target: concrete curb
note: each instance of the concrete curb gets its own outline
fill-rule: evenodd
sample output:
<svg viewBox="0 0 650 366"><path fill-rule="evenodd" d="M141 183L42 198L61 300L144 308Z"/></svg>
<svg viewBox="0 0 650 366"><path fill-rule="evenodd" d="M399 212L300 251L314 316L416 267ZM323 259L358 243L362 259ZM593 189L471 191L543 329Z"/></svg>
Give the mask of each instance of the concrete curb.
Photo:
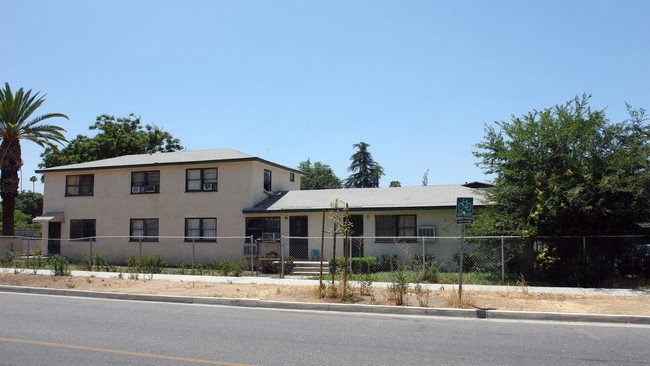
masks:
<svg viewBox="0 0 650 366"><path fill-rule="evenodd" d="M111 299L193 304L216 305L297 310L308 310L342 312L408 315L420 315L469 318L493 319L530 320L576 322L631 324L650 325L650 316L571 313L512 311L482 309L425 308L423 307L406 307L379 305L324 303L289 302L254 299L230 298L219 298L161 295L136 294L105 292L93 292L87 291L0 285L0 291L5 292L22 293L48 295Z"/></svg>

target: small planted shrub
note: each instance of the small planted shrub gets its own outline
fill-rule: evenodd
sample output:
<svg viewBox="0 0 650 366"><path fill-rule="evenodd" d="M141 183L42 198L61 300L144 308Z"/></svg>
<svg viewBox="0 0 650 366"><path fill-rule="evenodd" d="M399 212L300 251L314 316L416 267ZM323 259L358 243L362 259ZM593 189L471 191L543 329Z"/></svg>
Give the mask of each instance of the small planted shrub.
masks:
<svg viewBox="0 0 650 366"><path fill-rule="evenodd" d="M54 276L70 276L69 261L64 257L59 255L55 255L51 260L51 263L53 267L52 271Z"/></svg>
<svg viewBox="0 0 650 366"><path fill-rule="evenodd" d="M162 256L158 253L148 256L144 255L142 256L143 268L147 273L158 273L162 272L162 269L167 267L167 262L163 260Z"/></svg>
<svg viewBox="0 0 650 366"><path fill-rule="evenodd" d="M231 274L236 277L241 277L242 273L248 270L248 264L246 260L242 260L232 263L232 270Z"/></svg>
<svg viewBox="0 0 650 366"><path fill-rule="evenodd" d="M414 254L413 259L413 266L414 270L417 270L422 268L422 254ZM426 256L426 265L430 265L429 264L434 262L435 258L435 256L428 254Z"/></svg>
<svg viewBox="0 0 650 366"><path fill-rule="evenodd" d="M378 263L378 258L373 256L373 257L352 258L351 261L352 272L356 274L364 273L363 274L373 273L377 271Z"/></svg>
<svg viewBox="0 0 650 366"><path fill-rule="evenodd" d="M232 269L233 263L227 259L224 259L218 263L217 269L219 273L223 276L228 276Z"/></svg>
<svg viewBox="0 0 650 366"><path fill-rule="evenodd" d="M345 262L345 258L343 257L333 257L335 258L330 258L328 261L330 272L331 274L335 274L343 268Z"/></svg>
<svg viewBox="0 0 650 366"><path fill-rule="evenodd" d="M427 263L425 266L425 270L423 275L420 270L420 272L421 282L436 283L439 281L439 273L437 267L435 263Z"/></svg>
<svg viewBox="0 0 650 366"><path fill-rule="evenodd" d="M92 262L88 252L84 251L82 252L81 252L74 258L73 263L77 266L84 269L89 271L92 270Z"/></svg>
<svg viewBox="0 0 650 366"><path fill-rule="evenodd" d="M279 258L276 253L271 253L264 256L258 258L258 271L261 273L275 274L279 274L282 270L282 266L279 260ZM288 274L292 272L294 267L293 257L284 257L284 274Z"/></svg>
<svg viewBox="0 0 650 366"><path fill-rule="evenodd" d="M97 271L100 271L103 266L107 271L109 267L110 266L106 258L106 253L104 252L98 252L96 253L95 253L92 259L92 263L94 267L95 267Z"/></svg>
<svg viewBox="0 0 650 366"><path fill-rule="evenodd" d="M130 272L137 272L139 268L144 272L149 273L161 273L163 268L167 268L167 262L163 260L162 256L158 253L151 255L142 255L142 264L139 263L139 257L134 255L130 256L127 260L127 266Z"/></svg>
<svg viewBox="0 0 650 366"><path fill-rule="evenodd" d="M392 277L392 282L389 286L388 289L394 301L395 305L407 305L405 300L409 289L409 284L411 281L408 274L401 265L398 270L393 272Z"/></svg>
<svg viewBox="0 0 650 366"><path fill-rule="evenodd" d="M382 269L385 271L395 271L397 268L398 260L398 256L395 254L385 254L387 255L382 255Z"/></svg>
<svg viewBox="0 0 650 366"><path fill-rule="evenodd" d="M0 259L0 264L4 267L12 267L15 265L16 261L19 257L20 253L11 251L6 251L6 256L1 258Z"/></svg>

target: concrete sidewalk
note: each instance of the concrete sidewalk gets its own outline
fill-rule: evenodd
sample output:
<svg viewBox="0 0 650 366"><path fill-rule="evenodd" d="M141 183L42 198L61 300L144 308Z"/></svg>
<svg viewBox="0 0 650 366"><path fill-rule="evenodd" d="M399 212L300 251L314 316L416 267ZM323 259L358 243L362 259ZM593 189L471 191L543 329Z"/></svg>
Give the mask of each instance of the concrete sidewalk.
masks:
<svg viewBox="0 0 650 366"><path fill-rule="evenodd" d="M318 286L319 280L292 278L279 279L265 276L253 277L238 277L216 276L157 274L139 274L140 278L185 282L243 283L282 285L295 285ZM566 294L579 295L601 295L624 296L650 296L650 290L595 288L551 287L539 287L529 286L525 288L530 293ZM511 291L520 291L522 287L516 286L482 285L463 285L463 290L490 291L504 292ZM107 278L116 278L121 276L128 279L129 273L85 271L71 271L72 276ZM433 290L458 290L458 284L421 284L422 288ZM17 269L19 273L31 274L52 275L52 270L43 270ZM385 282L373 282L372 287L386 288L392 284ZM13 268L0 268L0 273L15 273ZM350 281L353 286L357 282Z"/></svg>

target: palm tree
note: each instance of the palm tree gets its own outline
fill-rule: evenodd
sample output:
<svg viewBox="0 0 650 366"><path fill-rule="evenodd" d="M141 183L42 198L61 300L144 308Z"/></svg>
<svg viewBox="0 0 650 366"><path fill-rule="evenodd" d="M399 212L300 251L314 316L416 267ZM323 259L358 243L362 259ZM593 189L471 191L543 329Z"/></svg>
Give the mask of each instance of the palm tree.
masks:
<svg viewBox="0 0 650 366"><path fill-rule="evenodd" d="M357 143L352 145L359 150L350 157L351 164L347 171L354 172L346 179L345 186L347 188L357 188L378 187L380 178L384 173L383 168L376 162L375 162L367 148L370 145L364 142Z"/></svg>
<svg viewBox="0 0 650 366"><path fill-rule="evenodd" d="M35 182L39 181L38 180L36 176L31 176L29 180L33 183L33 188L32 192L35 192Z"/></svg>
<svg viewBox="0 0 650 366"><path fill-rule="evenodd" d="M15 201L18 194L18 188L19 184L18 171L22 165L20 141L22 139L34 142L43 147L48 146L56 149L56 143L68 142L63 134L65 130L58 126L39 123L47 119L55 117L62 117L68 119L66 115L58 113L52 113L30 118L33 112L45 102L44 95L39 97L39 93L31 96L32 89L25 93L21 87L14 95L8 83L5 83L5 88L0 91L0 137L2 141L0 145L0 195L2 199L3 217L3 235L8 236L14 235L14 219Z"/></svg>

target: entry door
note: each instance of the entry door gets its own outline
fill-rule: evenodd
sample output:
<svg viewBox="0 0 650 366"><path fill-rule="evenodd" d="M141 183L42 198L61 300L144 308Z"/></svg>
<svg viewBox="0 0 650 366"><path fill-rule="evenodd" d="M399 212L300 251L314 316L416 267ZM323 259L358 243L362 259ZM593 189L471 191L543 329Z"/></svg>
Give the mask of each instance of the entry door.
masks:
<svg viewBox="0 0 650 366"><path fill-rule="evenodd" d="M289 230L290 238L290 255L296 260L308 260L308 239L302 239L296 237L308 237L308 231L307 227L308 221L308 216L290 216L290 226Z"/></svg>
<svg viewBox="0 0 650 366"><path fill-rule="evenodd" d="M60 254L61 248L61 222L49 222L48 225L48 241L48 255Z"/></svg>
<svg viewBox="0 0 650 366"><path fill-rule="evenodd" d="M362 237L364 232L363 227L363 215L351 215L350 220L352 227L350 234L351 248L351 257L364 257L364 245Z"/></svg>

